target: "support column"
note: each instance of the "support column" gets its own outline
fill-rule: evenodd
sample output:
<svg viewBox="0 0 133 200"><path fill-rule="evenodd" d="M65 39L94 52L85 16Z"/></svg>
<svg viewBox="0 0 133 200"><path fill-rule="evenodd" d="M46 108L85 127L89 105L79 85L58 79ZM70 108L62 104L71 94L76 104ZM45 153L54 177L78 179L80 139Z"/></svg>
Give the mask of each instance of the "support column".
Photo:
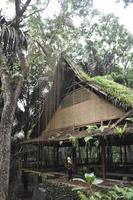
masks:
<svg viewBox="0 0 133 200"><path fill-rule="evenodd" d="M56 165L59 166L59 148L58 145L56 151L57 149L57 156L56 161Z"/></svg>
<svg viewBox="0 0 133 200"><path fill-rule="evenodd" d="M76 147L72 147L72 157L74 168L75 173L77 173L77 160L76 151Z"/></svg>
<svg viewBox="0 0 133 200"><path fill-rule="evenodd" d="M101 148L101 152L102 156L101 154L102 160L102 177L104 181L106 178L106 157L105 144L105 140L103 140Z"/></svg>
<svg viewBox="0 0 133 200"><path fill-rule="evenodd" d="M125 164L127 161L127 152L126 145L124 145L124 156L125 160L124 158Z"/></svg>
<svg viewBox="0 0 133 200"><path fill-rule="evenodd" d="M56 148L57 147L53 146L53 158L54 164L53 162L54 167L53 165L54 169L56 169Z"/></svg>
<svg viewBox="0 0 133 200"><path fill-rule="evenodd" d="M37 147L37 168L38 170L41 166L41 146L39 144Z"/></svg>
<svg viewBox="0 0 133 200"><path fill-rule="evenodd" d="M88 153L88 142L86 145L86 163L88 166L88 156L89 158Z"/></svg>
<svg viewBox="0 0 133 200"><path fill-rule="evenodd" d="M122 157L122 146L120 146L120 159L121 165L123 160Z"/></svg>

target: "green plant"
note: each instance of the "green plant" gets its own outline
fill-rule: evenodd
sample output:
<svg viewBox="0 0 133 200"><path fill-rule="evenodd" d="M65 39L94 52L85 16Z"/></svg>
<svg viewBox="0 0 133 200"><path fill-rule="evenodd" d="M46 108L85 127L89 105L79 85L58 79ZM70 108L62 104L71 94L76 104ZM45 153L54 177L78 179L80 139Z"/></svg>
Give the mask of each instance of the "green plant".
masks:
<svg viewBox="0 0 133 200"><path fill-rule="evenodd" d="M78 138L74 136L70 135L69 140L72 144L74 148L75 146L77 148L79 145Z"/></svg>
<svg viewBox="0 0 133 200"><path fill-rule="evenodd" d="M118 200L116 199L127 200L132 200L133 198L133 188L131 187L121 187L115 186L115 187L114 189L109 191L105 194L104 198L104 200L106 196L106 199L113 200L111 199Z"/></svg>
<svg viewBox="0 0 133 200"><path fill-rule="evenodd" d="M114 80L107 79L107 77L105 76L96 76L92 78L82 71L80 71L80 76L86 81L92 84L93 84L99 88L108 95L109 100L113 102L114 104L118 104L122 107L126 109L126 108L131 107L133 106L133 94L132 89L126 87L120 84L113 81Z"/></svg>
<svg viewBox="0 0 133 200"><path fill-rule="evenodd" d="M108 128L108 126L102 125L97 129L99 130L103 133L106 128Z"/></svg>
<svg viewBox="0 0 133 200"><path fill-rule="evenodd" d="M127 121L132 122L133 122L133 117L129 117L131 118L126 118Z"/></svg>
<svg viewBox="0 0 133 200"><path fill-rule="evenodd" d="M76 180L84 182L86 182L88 186L88 191L85 192L85 188L83 187L81 187L73 188L73 191L77 191L78 197L79 195L80 200L120 200L132 200L133 198L133 187L123 187L115 186L114 189L108 191L100 192L94 190L93 185L97 185L103 182L102 181L102 180L96 178L94 174L95 173L90 173L92 174L85 174L85 180L83 179L76 179Z"/></svg>
<svg viewBox="0 0 133 200"><path fill-rule="evenodd" d="M75 179L79 181L86 182L87 184L89 193L88 198L86 195L84 191L84 188L82 187L78 187L73 189L73 191L77 191L77 193L80 199L83 200L100 200L102 196L100 192L98 192L94 191L93 185L97 185L103 182L101 179L97 179L95 175L93 174L95 173L89 173L91 174L85 173L84 178L85 176L85 180L83 179Z"/></svg>
<svg viewBox="0 0 133 200"><path fill-rule="evenodd" d="M92 131L97 129L98 127L95 125L91 125L87 126L87 132L90 133Z"/></svg>
<svg viewBox="0 0 133 200"><path fill-rule="evenodd" d="M118 127L120 126L115 127L115 133L121 137L125 132L127 127L127 124L126 124L122 127Z"/></svg>

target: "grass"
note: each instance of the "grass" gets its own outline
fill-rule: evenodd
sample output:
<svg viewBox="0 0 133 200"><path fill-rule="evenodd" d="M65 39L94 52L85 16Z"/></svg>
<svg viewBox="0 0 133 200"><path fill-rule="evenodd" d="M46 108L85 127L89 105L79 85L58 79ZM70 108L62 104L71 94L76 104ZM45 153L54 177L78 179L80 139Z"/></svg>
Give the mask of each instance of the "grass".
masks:
<svg viewBox="0 0 133 200"><path fill-rule="evenodd" d="M85 72L81 71L80 70L80 75L82 79L96 86L106 93L107 94L109 99L116 105L118 105L127 110L129 108L133 108L133 90L122 85L113 81L110 76L100 76L92 77L92 78L88 76Z"/></svg>

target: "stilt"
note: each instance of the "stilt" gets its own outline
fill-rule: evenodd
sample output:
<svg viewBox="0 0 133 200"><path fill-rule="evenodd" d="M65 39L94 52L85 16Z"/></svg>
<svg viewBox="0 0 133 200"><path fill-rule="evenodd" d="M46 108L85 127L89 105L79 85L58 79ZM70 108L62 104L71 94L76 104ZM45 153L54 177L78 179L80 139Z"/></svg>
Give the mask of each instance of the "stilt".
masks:
<svg viewBox="0 0 133 200"><path fill-rule="evenodd" d="M120 146L120 163L122 164L123 159L122 158L122 146Z"/></svg>
<svg viewBox="0 0 133 200"><path fill-rule="evenodd" d="M89 158L88 153L88 142L86 145L86 163L88 166L88 156Z"/></svg>
<svg viewBox="0 0 133 200"><path fill-rule="evenodd" d="M76 174L77 172L77 160L76 151L76 147L72 147L72 158L74 166L74 170Z"/></svg>
<svg viewBox="0 0 133 200"><path fill-rule="evenodd" d="M105 154L106 156L105 151L105 142L104 140L101 147L102 161L102 177L104 181L106 178L106 158Z"/></svg>
<svg viewBox="0 0 133 200"><path fill-rule="evenodd" d="M59 166L59 147L57 145L56 153L57 151L56 161L56 165Z"/></svg>
<svg viewBox="0 0 133 200"><path fill-rule="evenodd" d="M124 145L124 156L125 160L124 158L125 164L127 161L127 152L126 145Z"/></svg>

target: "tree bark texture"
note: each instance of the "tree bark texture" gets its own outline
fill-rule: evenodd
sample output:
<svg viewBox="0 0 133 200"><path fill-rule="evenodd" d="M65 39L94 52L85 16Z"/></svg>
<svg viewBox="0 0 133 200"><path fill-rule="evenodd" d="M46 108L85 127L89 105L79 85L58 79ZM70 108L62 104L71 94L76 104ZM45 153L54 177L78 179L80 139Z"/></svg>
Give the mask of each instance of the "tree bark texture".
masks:
<svg viewBox="0 0 133 200"><path fill-rule="evenodd" d="M4 55L2 51L1 50L1 45L0 47L0 76L2 87L2 89L0 95L2 93L4 101L4 107L2 111L0 125L0 200L8 200L8 190L9 178L10 158L11 137L11 135L13 122L18 98L21 91L21 87L23 83L23 79L26 77L28 66L25 59L24 55L20 49L16 50L17 57L19 61L20 67L21 69L19 73L21 73L20 75L13 77L8 73L8 68L6 65L7 61L5 57L3 60ZM20 23L25 12L31 1L32 0L26 0L21 9L21 5L22 1L20 0L16 0L14 1L15 5L16 15L14 19L13 18L12 23L15 22L16 24L16 31L18 31L20 26Z"/></svg>
<svg viewBox="0 0 133 200"><path fill-rule="evenodd" d="M22 52L19 52L19 60L22 74L15 77L15 80L10 77L8 73L4 70L1 70L0 73L1 78L3 95L4 103L4 107L2 111L1 119L0 124L0 200L8 200L8 189L9 179L10 159L10 155L11 139L11 135L13 122L16 108L18 98L21 91L21 87L23 83L23 80L27 71L27 65L26 61Z"/></svg>
<svg viewBox="0 0 133 200"><path fill-rule="evenodd" d="M22 77L18 77L16 85L12 85L11 79L10 81L9 78L8 74L2 73L1 74L1 79L4 92L4 107L2 113L0 125L0 200L7 200L8 198L8 188L9 178L10 158L10 154L11 138L11 134L13 121L17 103L17 100L21 89L22 83Z"/></svg>

